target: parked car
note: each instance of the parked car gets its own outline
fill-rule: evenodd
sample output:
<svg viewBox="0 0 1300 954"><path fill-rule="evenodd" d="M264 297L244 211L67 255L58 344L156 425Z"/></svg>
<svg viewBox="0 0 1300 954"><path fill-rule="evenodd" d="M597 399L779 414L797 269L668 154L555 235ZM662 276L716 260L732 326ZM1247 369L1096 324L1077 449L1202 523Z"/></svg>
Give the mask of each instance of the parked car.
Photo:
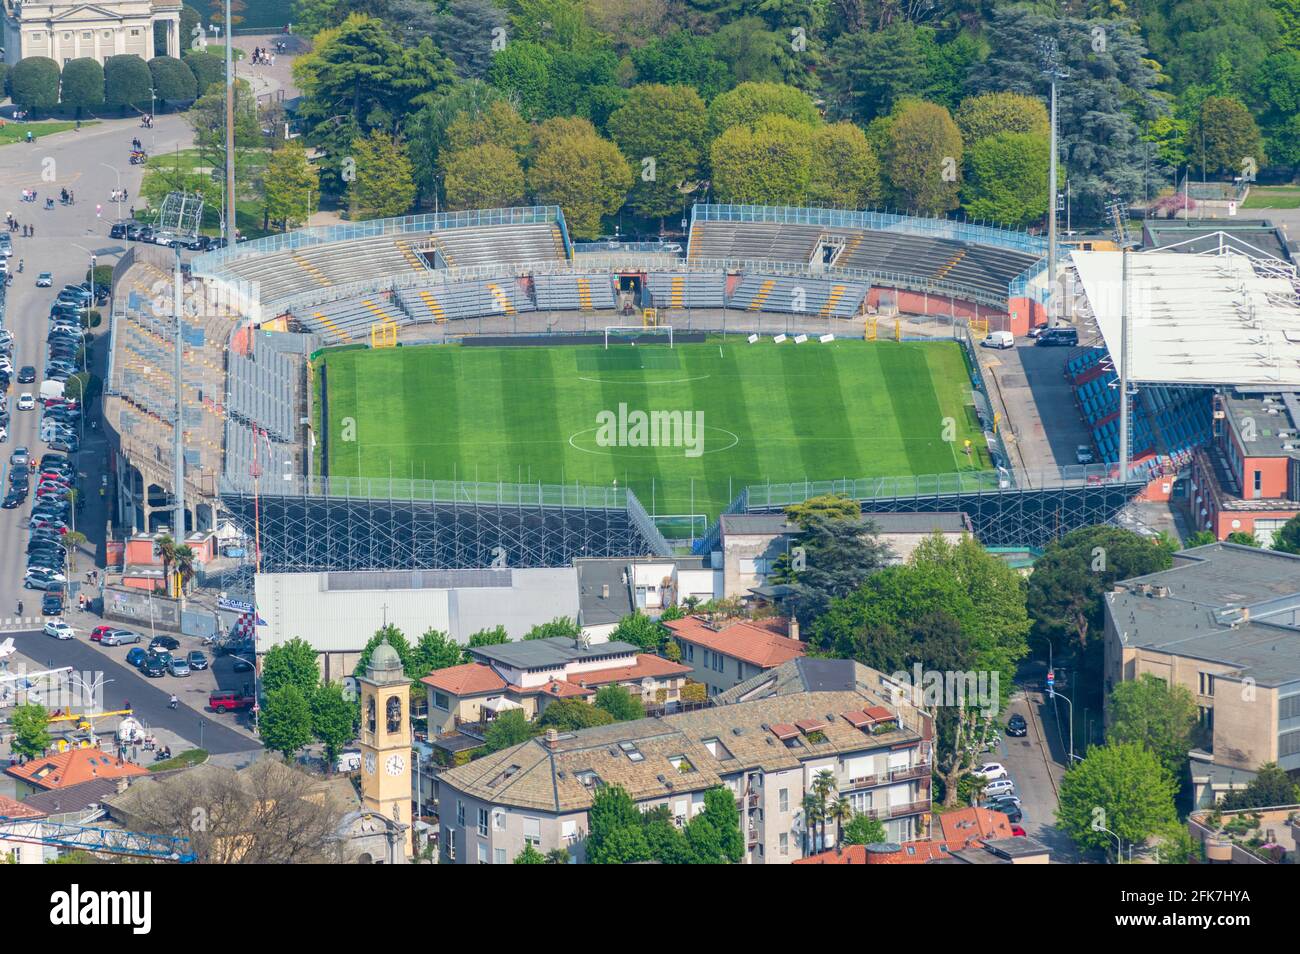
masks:
<svg viewBox="0 0 1300 954"><path fill-rule="evenodd" d="M142 638L139 634L128 630L113 630L102 638L101 643L105 646L116 646L130 644L137 644L141 642Z"/></svg>
<svg viewBox="0 0 1300 954"><path fill-rule="evenodd" d="M1024 828L1017 824L1013 824L1010 826L1013 837L1027 837L1027 834Z"/></svg>
<svg viewBox="0 0 1300 954"><path fill-rule="evenodd" d="M115 628L107 625L99 625L94 628L89 635L89 640L95 642L100 642L103 636L109 633L114 632Z"/></svg>
<svg viewBox="0 0 1300 954"><path fill-rule="evenodd" d="M1079 444L1076 449L1076 460L1078 464L1085 465L1094 463L1095 459L1091 446L1087 444Z"/></svg>
<svg viewBox="0 0 1300 954"><path fill-rule="evenodd" d="M989 781L984 787L984 795L991 798L1002 795L1015 793L1015 784L1008 778L1002 778Z"/></svg>
<svg viewBox="0 0 1300 954"><path fill-rule="evenodd" d="M980 766L971 773L973 777L987 781L985 782L1009 777L1008 771L1002 764L994 762L989 762Z"/></svg>
<svg viewBox="0 0 1300 954"><path fill-rule="evenodd" d="M176 638L165 635L158 635L153 637L149 645L149 650L155 652L161 649L170 651L179 648L180 644Z"/></svg>
<svg viewBox="0 0 1300 954"><path fill-rule="evenodd" d="M171 675L175 677L188 677L191 671L187 661L183 656L173 656L169 659L168 666L168 670Z"/></svg>
<svg viewBox="0 0 1300 954"><path fill-rule="evenodd" d="M147 651L140 646L136 646L127 652L125 660L129 665L139 668L148 655Z"/></svg>
<svg viewBox="0 0 1300 954"><path fill-rule="evenodd" d="M1049 328L1043 331L1036 340L1036 346L1078 346L1078 334L1077 329L1071 326Z"/></svg>
<svg viewBox="0 0 1300 954"><path fill-rule="evenodd" d="M255 698L251 695L239 690L215 690L210 693L208 707L215 712L228 712L249 709L255 704Z"/></svg>
<svg viewBox="0 0 1300 954"><path fill-rule="evenodd" d="M187 659L189 666L192 671L199 671L208 669L209 665L209 661L204 653L195 649L189 653Z"/></svg>
<svg viewBox="0 0 1300 954"><path fill-rule="evenodd" d="M155 654L148 654L140 667L141 672L147 677L152 678L156 678L161 677L167 673L167 667L166 663L162 658Z"/></svg>
<svg viewBox="0 0 1300 954"><path fill-rule="evenodd" d="M60 640L72 640L75 636L74 629L61 619L47 620L43 628L43 632L48 635Z"/></svg>
<svg viewBox="0 0 1300 954"><path fill-rule="evenodd" d="M1006 815L1010 823L1014 824L1018 824L1023 821L1024 815L1019 805L1010 803L1000 803L988 806L991 810L1000 812Z"/></svg>
<svg viewBox="0 0 1300 954"><path fill-rule="evenodd" d="M982 347L1001 349L1009 349L1014 347L1015 343L1012 333L1005 331L992 331L981 342Z"/></svg>
<svg viewBox="0 0 1300 954"><path fill-rule="evenodd" d="M110 228L109 237L116 239L128 239L128 223L124 222L119 222L113 224Z"/></svg>
<svg viewBox="0 0 1300 954"><path fill-rule="evenodd" d="M53 280L53 276L51 272L42 272L38 274L35 284L38 288L47 288L52 287Z"/></svg>
<svg viewBox="0 0 1300 954"><path fill-rule="evenodd" d="M1023 737L1027 735L1027 723L1023 715L1014 712L1008 721L1006 728L1006 734L1010 737Z"/></svg>
<svg viewBox="0 0 1300 954"><path fill-rule="evenodd" d="M61 616L64 610L64 602L62 592L47 592L42 596L41 609L42 616L52 616L56 617Z"/></svg>

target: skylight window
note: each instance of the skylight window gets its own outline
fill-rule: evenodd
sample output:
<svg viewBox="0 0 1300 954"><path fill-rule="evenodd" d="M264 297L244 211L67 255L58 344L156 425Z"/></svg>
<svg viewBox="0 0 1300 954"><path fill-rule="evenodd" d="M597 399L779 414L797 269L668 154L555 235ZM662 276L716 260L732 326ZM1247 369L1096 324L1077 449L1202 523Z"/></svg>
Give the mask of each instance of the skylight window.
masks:
<svg viewBox="0 0 1300 954"><path fill-rule="evenodd" d="M639 750L634 743L629 741L619 742L619 747L631 762L638 763L644 761L644 756Z"/></svg>

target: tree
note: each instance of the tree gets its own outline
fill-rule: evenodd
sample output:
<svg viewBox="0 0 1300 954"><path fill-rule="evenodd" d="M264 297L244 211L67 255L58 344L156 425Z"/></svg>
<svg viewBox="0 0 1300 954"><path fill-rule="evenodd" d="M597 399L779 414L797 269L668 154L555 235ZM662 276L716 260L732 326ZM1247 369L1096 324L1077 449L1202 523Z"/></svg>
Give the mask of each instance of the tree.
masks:
<svg viewBox="0 0 1300 954"><path fill-rule="evenodd" d="M1282 552L1293 554L1300 554L1300 515L1291 518L1280 528L1275 532L1272 543L1272 549Z"/></svg>
<svg viewBox="0 0 1300 954"><path fill-rule="evenodd" d="M406 214L414 204L416 193L412 164L401 140L376 129L367 137L355 139L352 145L352 157L355 162L355 177L349 189L349 199L353 209L366 218L385 218Z"/></svg>
<svg viewBox="0 0 1300 954"><path fill-rule="evenodd" d="M869 815L860 813L854 815L842 828L842 838L844 843L852 845L867 845L887 841L887 835L883 823L878 819Z"/></svg>
<svg viewBox="0 0 1300 954"><path fill-rule="evenodd" d="M985 137L969 147L965 155L964 181L961 189L963 204L968 218L995 222L1007 227L1022 228L1046 215L1050 154L1049 140L1037 134L1005 132Z"/></svg>
<svg viewBox="0 0 1300 954"><path fill-rule="evenodd" d="M632 88L625 103L610 116L608 126L610 134L634 170L638 170L628 202L633 211L648 218L663 218L674 214L683 207L683 194L679 187L693 185L701 176L709 118L704 102L695 90L687 86L669 86L657 84L642 84Z"/></svg>
<svg viewBox="0 0 1300 954"><path fill-rule="evenodd" d="M496 145L483 144L447 154L445 161L445 203L449 210L501 208L521 204L525 191L525 175L517 157L512 151Z"/></svg>
<svg viewBox="0 0 1300 954"><path fill-rule="evenodd" d="M851 123L841 122L820 127L813 131L811 139L811 165L809 174L808 199L809 203L855 209L866 208L881 197L881 174L879 161L861 129Z"/></svg>
<svg viewBox="0 0 1300 954"><path fill-rule="evenodd" d="M516 102L522 115L528 120L541 120L547 115L551 88L552 55L546 48L538 44L525 41L514 41L493 56L487 78L490 83Z"/></svg>
<svg viewBox="0 0 1300 954"><path fill-rule="evenodd" d="M541 865L547 863L546 857L534 848L531 842L527 842L523 851L514 858L513 864L532 864Z"/></svg>
<svg viewBox="0 0 1300 954"><path fill-rule="evenodd" d="M355 724L356 705L344 696L342 684L337 682L315 686L310 694L311 726L314 737L325 745L326 761L333 766L341 748L355 737Z"/></svg>
<svg viewBox="0 0 1300 954"><path fill-rule="evenodd" d="M887 163L888 178L896 203L921 215L939 215L958 206L963 146L960 131L946 109L936 104L909 100L898 107L890 121Z"/></svg>
<svg viewBox="0 0 1300 954"><path fill-rule="evenodd" d="M10 724L13 734L11 750L14 754L30 759L42 756L52 744L52 738L49 732L49 715L44 706L34 703L27 703L14 709L10 718Z"/></svg>
<svg viewBox="0 0 1300 954"><path fill-rule="evenodd" d="M548 128L558 121L548 120L539 131L537 152L529 172L529 184L539 203L559 205L563 210L571 234L577 238L595 238L601 231L601 216L613 214L622 205L632 181L632 175L627 163L615 145L599 137L592 126L584 121L561 122L561 128L552 133Z"/></svg>
<svg viewBox="0 0 1300 954"><path fill-rule="evenodd" d="M658 622L636 609L632 614L624 617L611 633L610 640L630 643L646 653L656 653L668 635L667 629Z"/></svg>
<svg viewBox="0 0 1300 954"><path fill-rule="evenodd" d="M740 863L744 856L745 840L740 828L740 815L735 795L726 787L716 786L704 791L704 809L688 822L685 829L686 842L696 864Z"/></svg>
<svg viewBox="0 0 1300 954"><path fill-rule="evenodd" d="M182 56L183 62L189 67L195 78L196 84L196 94L201 97L214 85L224 85L225 77L224 62L222 58L205 50L196 50L192 49L186 51Z"/></svg>
<svg viewBox="0 0 1300 954"><path fill-rule="evenodd" d="M640 812L625 789L617 785L604 785L595 790L588 813L588 835L586 841L586 857L590 864L621 864L650 860L650 849L643 832Z"/></svg>
<svg viewBox="0 0 1300 954"><path fill-rule="evenodd" d="M1217 538L1212 531L1204 530L1200 530L1192 533L1188 536L1183 547L1186 549L1213 544L1217 542Z"/></svg>
<svg viewBox="0 0 1300 954"><path fill-rule="evenodd" d="M289 685L296 686L305 697L309 696L320 680L316 650L302 638L295 638L271 647L264 655L262 665L262 685L267 694Z"/></svg>
<svg viewBox="0 0 1300 954"><path fill-rule="evenodd" d="M876 31L849 32L837 37L830 51L828 85L838 113L864 123L891 112L900 101L911 98L929 98L935 90L928 61L936 53L934 30L903 19Z"/></svg>
<svg viewBox="0 0 1300 954"><path fill-rule="evenodd" d="M1227 173L1242 175L1248 159L1257 167L1263 167L1266 161L1260 129L1244 104L1234 98L1211 96L1202 101L1197 124L1188 127L1187 153L1193 154L1208 173L1215 174Z"/></svg>
<svg viewBox="0 0 1300 954"><path fill-rule="evenodd" d="M770 115L785 116L805 126L816 126L822 123L822 118L811 98L804 91L782 83L764 82L743 82L734 88L716 97L709 106L710 131L716 136L738 125L750 126L763 117Z"/></svg>
<svg viewBox="0 0 1300 954"><path fill-rule="evenodd" d="M490 722L484 737L484 748L487 753L495 752L526 741L537 734L536 727L529 723L521 709L511 709L500 714Z"/></svg>
<svg viewBox="0 0 1300 954"><path fill-rule="evenodd" d="M153 87L157 101L164 106L169 102L186 102L195 100L198 93L197 78L189 66L180 59L168 56L158 56L149 60L147 64L152 78Z"/></svg>
<svg viewBox="0 0 1300 954"><path fill-rule="evenodd" d="M311 213L313 195L319 201L320 190L319 171L309 162L306 151L300 140L295 139L285 143L271 153L262 176L264 213L268 220L277 223L286 231L306 222Z"/></svg>
<svg viewBox="0 0 1300 954"><path fill-rule="evenodd" d="M1242 531L1233 531L1226 536L1225 542L1247 547L1260 548L1261 543L1254 533L1250 533Z"/></svg>
<svg viewBox="0 0 1300 954"><path fill-rule="evenodd" d="M852 498L837 494L825 494L811 497L799 503L786 506L785 512L790 521L807 530L813 516L823 516L830 519L839 519L858 520L862 512L861 504Z"/></svg>
<svg viewBox="0 0 1300 954"><path fill-rule="evenodd" d="M1300 787L1291 778L1289 774L1275 763L1269 762L1261 765L1257 771L1256 777L1250 781L1244 790L1231 791L1221 801L1221 807L1226 810L1234 810L1275 807L1293 805L1300 801Z"/></svg>
<svg viewBox="0 0 1300 954"><path fill-rule="evenodd" d="M120 54L107 57L104 64L105 82L105 103L110 106L117 106L123 108L136 107L149 102L153 79L150 69L142 58L134 54Z"/></svg>
<svg viewBox="0 0 1300 954"><path fill-rule="evenodd" d="M691 864L695 859L692 849L688 842L684 830L678 827L671 808L664 803L643 813L642 818L642 831L648 847L650 858L662 864Z"/></svg>
<svg viewBox="0 0 1300 954"><path fill-rule="evenodd" d="M611 724L617 720L607 711L590 704L582 699L558 699L549 702L537 721L537 726L543 729L554 728L562 732L568 732L600 725Z"/></svg>
<svg viewBox="0 0 1300 954"><path fill-rule="evenodd" d="M34 56L24 58L14 65L8 76L10 94L14 103L27 109L50 109L59 103L60 72L58 64L51 58Z"/></svg>
<svg viewBox="0 0 1300 954"><path fill-rule="evenodd" d="M809 512L801 520L802 531L797 540L800 559L791 562L795 613L801 625L808 626L825 613L834 599L846 597L864 583L870 575L885 565L890 555L889 547L878 540L874 523L861 519L860 513L850 518Z"/></svg>
<svg viewBox="0 0 1300 954"><path fill-rule="evenodd" d="M812 155L809 127L792 119L774 114L759 119L753 126L742 124L729 127L714 141L710 151L713 188L719 199L728 202L786 205L806 205Z"/></svg>
<svg viewBox="0 0 1300 954"><path fill-rule="evenodd" d="M506 95L496 88L478 80L468 80L446 89L431 103L408 118L406 130L408 135L409 150L420 195L429 200L438 190L438 177L444 173L448 149L447 131L452 123L464 112L480 117L493 102L507 102Z"/></svg>
<svg viewBox="0 0 1300 954"><path fill-rule="evenodd" d="M282 753L286 758L290 758L312 740L312 714L307 697L299 687L290 683L266 694L265 701L260 713L258 726L263 743L269 750Z"/></svg>
<svg viewBox="0 0 1300 954"><path fill-rule="evenodd" d="M558 617L550 621L534 626L522 639L527 640L533 640L559 637L573 639L582 635L581 627L572 619L568 617Z"/></svg>
<svg viewBox="0 0 1300 954"><path fill-rule="evenodd" d="M412 664L416 671L426 675L434 671L455 666L461 663L462 647L451 638L447 633L430 628L423 635L412 651Z"/></svg>
<svg viewBox="0 0 1300 954"><path fill-rule="evenodd" d="M625 687L617 685L607 685L598 690L594 703L595 707L609 713L615 721L629 721L644 718L644 706L640 698L635 697Z"/></svg>
<svg viewBox="0 0 1300 954"><path fill-rule="evenodd" d="M690 86L696 90L703 100L708 101L733 85L729 67L719 58L714 37L677 29L665 36L652 40L642 48L632 50L630 56L639 82Z"/></svg>
<svg viewBox="0 0 1300 954"><path fill-rule="evenodd" d="M494 58L493 41L498 29L505 26L506 16L503 10L489 0L451 0L430 26L428 33L435 45L452 60L460 76L478 79L486 77ZM417 0L409 6L429 8L422 0Z"/></svg>
<svg viewBox="0 0 1300 954"><path fill-rule="evenodd" d="M479 647L508 643L512 641L503 625L499 625L491 629L478 631L470 636L465 648L462 653L462 661L467 662L474 660L469 650Z"/></svg>
<svg viewBox="0 0 1300 954"><path fill-rule="evenodd" d="M1006 133L1027 133L1046 139L1050 133L1048 112L1042 100L1034 96L1010 92L991 92L962 99L954 117L967 148L990 136Z"/></svg>
<svg viewBox="0 0 1300 954"><path fill-rule="evenodd" d="M414 656L409 643L402 631L392 624L387 624L376 631L363 649L354 668L354 676L362 676L366 675L374 651L383 641L387 641L391 648L397 653L406 674L412 678L419 678L428 673L414 674Z"/></svg>
<svg viewBox="0 0 1300 954"><path fill-rule="evenodd" d="M1122 842L1139 843L1176 821L1174 798L1177 785L1155 754L1135 743L1096 745L1064 777L1061 783L1057 818L1065 832L1082 848L1107 851L1116 846L1112 831Z"/></svg>
<svg viewBox="0 0 1300 954"><path fill-rule="evenodd" d="M1110 724L1105 738L1112 744L1136 743L1154 753L1173 779L1181 779L1185 773L1189 751L1199 743L1198 709L1192 694L1183 686L1169 683L1148 673L1133 681L1121 683L1113 689L1110 700Z"/></svg>
<svg viewBox="0 0 1300 954"><path fill-rule="evenodd" d="M65 65L62 75L61 106L75 108L79 119L84 108L95 108L103 105L105 94L105 77L103 68L97 60L91 57L85 57L72 60Z"/></svg>
<svg viewBox="0 0 1300 954"><path fill-rule="evenodd" d="M493 99L481 107L472 106L457 113L446 126L442 147L452 153L483 145L493 145L509 150L521 161L526 154L532 137L532 131L527 123L509 101L502 99Z"/></svg>

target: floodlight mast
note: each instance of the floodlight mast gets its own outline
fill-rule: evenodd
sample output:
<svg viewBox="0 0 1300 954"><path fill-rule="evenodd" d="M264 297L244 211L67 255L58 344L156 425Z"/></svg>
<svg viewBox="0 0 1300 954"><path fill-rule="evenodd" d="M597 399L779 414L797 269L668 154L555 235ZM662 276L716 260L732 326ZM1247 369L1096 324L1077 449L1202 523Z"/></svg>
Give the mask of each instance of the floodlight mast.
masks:
<svg viewBox="0 0 1300 954"><path fill-rule="evenodd" d="M1122 258L1121 285L1121 319L1120 352L1117 368L1119 377L1120 403L1120 421L1119 474L1121 481L1127 481L1130 473L1129 396L1130 349L1129 264L1130 250L1135 244L1128 231L1127 222L1128 212L1126 203L1119 197L1107 204L1107 210L1111 218L1114 240L1121 250Z"/></svg>
<svg viewBox="0 0 1300 954"><path fill-rule="evenodd" d="M1061 311L1056 290L1058 251L1057 201L1058 159L1057 80L1069 75L1059 64L1059 52L1056 40L1051 38L1043 38L1038 42L1043 75L1048 78L1050 85L1050 129L1048 262L1049 324L1060 315Z"/></svg>

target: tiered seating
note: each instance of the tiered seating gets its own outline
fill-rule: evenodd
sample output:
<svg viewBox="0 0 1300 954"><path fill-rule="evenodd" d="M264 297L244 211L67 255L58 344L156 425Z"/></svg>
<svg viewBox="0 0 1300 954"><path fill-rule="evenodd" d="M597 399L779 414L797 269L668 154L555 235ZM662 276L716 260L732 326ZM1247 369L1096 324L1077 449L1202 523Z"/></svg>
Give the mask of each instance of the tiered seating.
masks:
<svg viewBox="0 0 1300 954"><path fill-rule="evenodd" d="M295 314L298 321L310 331L320 335L328 345L367 340L373 325L387 322L408 323L410 319L394 302L389 292L299 309Z"/></svg>
<svg viewBox="0 0 1300 954"><path fill-rule="evenodd" d="M412 254L412 246L423 239L418 235L382 235L340 242L304 246L300 248L238 258L227 264L226 269L236 279L257 283L260 299L270 306L295 295L316 289L374 279L378 276L394 275L425 267L419 257Z"/></svg>
<svg viewBox="0 0 1300 954"><path fill-rule="evenodd" d="M443 321L486 316L509 316L522 312L535 310L534 304L522 291L517 280L503 278L468 282L454 282L413 289L403 289L396 292L396 300L410 321Z"/></svg>
<svg viewBox="0 0 1300 954"><path fill-rule="evenodd" d="M721 273L653 273L646 277L651 306L661 309L689 309L722 308L724 304L725 278Z"/></svg>
<svg viewBox="0 0 1300 954"><path fill-rule="evenodd" d="M233 418L227 418L224 439L224 468L226 476L235 479L248 479L254 471L254 460L261 475L261 489L268 492L275 490L277 481L282 481L286 475L295 476L300 474L293 445L257 437L253 429L246 424Z"/></svg>
<svg viewBox="0 0 1300 954"><path fill-rule="evenodd" d="M753 311L760 311L815 315L823 317L852 317L869 289L865 284L785 277L766 277L759 275L746 275L733 292L728 307Z"/></svg>
<svg viewBox="0 0 1300 954"><path fill-rule="evenodd" d="M1202 389L1157 386L1143 388L1140 392L1148 406L1166 450L1175 461L1184 459L1196 448L1211 441L1213 420L1210 393Z"/></svg>
<svg viewBox="0 0 1300 954"><path fill-rule="evenodd" d="M538 310L574 310L585 311L613 309L616 305L611 275L607 274L571 275L538 274L534 276L534 288Z"/></svg>
<svg viewBox="0 0 1300 954"><path fill-rule="evenodd" d="M1112 370L1084 382L1076 388L1076 397L1085 420L1090 424L1094 424L1118 412L1119 404L1117 377Z"/></svg>
<svg viewBox="0 0 1300 954"><path fill-rule="evenodd" d="M295 436L295 424L299 387L299 365L287 355L269 350L257 352L253 359L231 352L228 357L227 374L230 412L248 421L260 425L279 440L292 441Z"/></svg>
<svg viewBox="0 0 1300 954"><path fill-rule="evenodd" d="M564 260L563 244L557 228L552 222L528 224L511 224L446 230L435 233L419 247L427 249L432 248L437 254L437 263L443 267L458 268L478 265L556 261Z"/></svg>
<svg viewBox="0 0 1300 954"><path fill-rule="evenodd" d="M816 248L817 240L825 231L818 226L786 225L776 223L705 221L695 223L692 231L690 259L735 259L753 261L777 261L802 264L807 264Z"/></svg>
<svg viewBox="0 0 1300 954"><path fill-rule="evenodd" d="M1096 366L1104 359L1108 357L1108 350L1103 347L1092 347L1083 349L1067 360L1066 371L1070 378L1076 380Z"/></svg>

